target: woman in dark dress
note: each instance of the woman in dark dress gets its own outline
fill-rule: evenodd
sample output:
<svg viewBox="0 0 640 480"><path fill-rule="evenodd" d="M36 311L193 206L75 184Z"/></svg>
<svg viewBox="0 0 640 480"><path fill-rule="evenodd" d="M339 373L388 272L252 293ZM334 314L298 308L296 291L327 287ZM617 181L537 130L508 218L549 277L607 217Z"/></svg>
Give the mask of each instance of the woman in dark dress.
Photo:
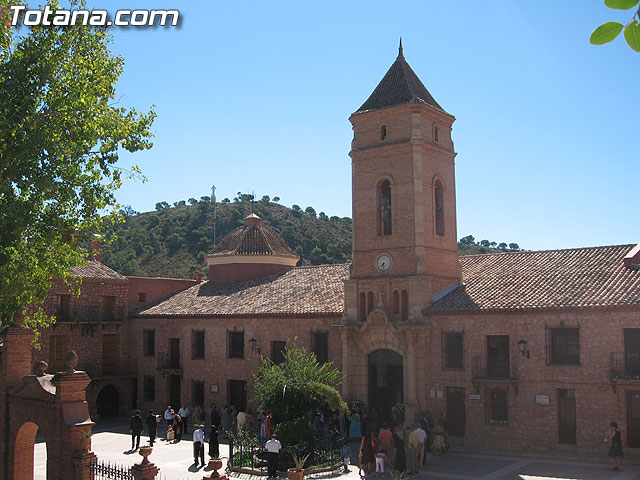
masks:
<svg viewBox="0 0 640 480"><path fill-rule="evenodd" d="M619 470L620 462L619 458L623 457L623 453L621 437L621 433L618 427L617 422L611 422L610 425L612 431L609 437L611 444L609 451L609 455L612 467L611 470Z"/></svg>
<svg viewBox="0 0 640 480"><path fill-rule="evenodd" d="M211 432L209 438L209 451L208 453L210 457L215 459L219 458L219 434L216 427L212 425Z"/></svg>
<svg viewBox="0 0 640 480"><path fill-rule="evenodd" d="M179 414L175 414L173 418L174 419L173 428L175 435L175 443L177 443L182 440L181 439L183 431L183 421L180 415Z"/></svg>
<svg viewBox="0 0 640 480"><path fill-rule="evenodd" d="M360 454L361 458L360 463L360 470L365 470L365 474L369 474L373 465L375 461L375 432L366 431L362 438L360 449Z"/></svg>
<svg viewBox="0 0 640 480"><path fill-rule="evenodd" d="M405 472L406 468L406 461L404 443L402 439L398 434L394 432L393 437L393 446L395 450L395 459L393 467L395 471L400 473Z"/></svg>

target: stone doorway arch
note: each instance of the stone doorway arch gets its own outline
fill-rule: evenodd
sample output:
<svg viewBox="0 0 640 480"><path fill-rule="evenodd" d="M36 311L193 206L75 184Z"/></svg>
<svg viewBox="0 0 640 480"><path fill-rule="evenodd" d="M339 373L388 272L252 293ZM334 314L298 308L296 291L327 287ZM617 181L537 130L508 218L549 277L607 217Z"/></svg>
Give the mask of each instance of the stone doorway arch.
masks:
<svg viewBox="0 0 640 480"><path fill-rule="evenodd" d="M25 422L19 429L15 441L15 446L13 454L14 471L13 480L29 480L33 479L35 462L34 453L34 446L37 433L40 430L38 425L32 422ZM47 477L51 476L47 471ZM45 437L45 443L48 441Z"/></svg>
<svg viewBox="0 0 640 480"><path fill-rule="evenodd" d="M404 384L403 357L398 352L388 349L377 349L368 354L368 393L370 410L379 423L383 422L400 421L397 410L394 413L394 406L404 403Z"/></svg>
<svg viewBox="0 0 640 480"><path fill-rule="evenodd" d="M97 395L96 402L97 413L101 418L114 417L119 414L120 396L119 392L115 385L111 384L108 384L101 389Z"/></svg>

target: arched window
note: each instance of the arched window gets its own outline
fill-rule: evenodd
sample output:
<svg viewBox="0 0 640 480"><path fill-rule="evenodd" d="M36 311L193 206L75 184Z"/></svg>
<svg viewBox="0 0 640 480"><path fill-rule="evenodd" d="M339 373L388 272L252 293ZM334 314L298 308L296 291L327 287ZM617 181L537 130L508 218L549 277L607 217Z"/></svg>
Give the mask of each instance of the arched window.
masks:
<svg viewBox="0 0 640 480"><path fill-rule="evenodd" d="M407 290L402 290L401 295L401 304L400 308L401 318L403 320L407 320L408 318L408 294Z"/></svg>
<svg viewBox="0 0 640 480"><path fill-rule="evenodd" d="M435 197L434 206L435 212L436 234L441 236L445 235L444 212L444 201L443 197L444 189L441 181L436 179L435 186Z"/></svg>
<svg viewBox="0 0 640 480"><path fill-rule="evenodd" d="M380 140L383 141L387 140L387 127L383 125L380 130Z"/></svg>
<svg viewBox="0 0 640 480"><path fill-rule="evenodd" d="M378 211L379 216L378 225L378 235L392 235L392 216L391 193L390 181L386 180L380 184L378 195L379 200Z"/></svg>
<svg viewBox="0 0 640 480"><path fill-rule="evenodd" d="M394 290L392 294L392 313L395 314L399 314L400 310L400 307L399 294L398 290Z"/></svg>
<svg viewBox="0 0 640 480"><path fill-rule="evenodd" d="M437 142L439 141L438 134L438 127L436 126L434 126L434 141Z"/></svg>
<svg viewBox="0 0 640 480"><path fill-rule="evenodd" d="M367 294L367 314L371 312L371 311L374 307L374 301L373 292L371 291L370 290Z"/></svg>
<svg viewBox="0 0 640 480"><path fill-rule="evenodd" d="M360 321L365 321L366 319L367 312L366 305L366 296L365 292L360 292L359 297L358 312Z"/></svg>

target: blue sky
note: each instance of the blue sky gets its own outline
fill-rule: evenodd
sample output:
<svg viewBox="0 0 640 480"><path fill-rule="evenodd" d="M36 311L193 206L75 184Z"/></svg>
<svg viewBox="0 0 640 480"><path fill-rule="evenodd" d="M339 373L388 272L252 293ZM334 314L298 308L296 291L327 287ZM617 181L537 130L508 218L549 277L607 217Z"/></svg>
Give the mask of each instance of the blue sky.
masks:
<svg viewBox="0 0 640 480"><path fill-rule="evenodd" d="M118 8L178 8L181 12L181 27L113 29L113 50L125 58L125 71L117 87L122 105L144 109L154 103L158 114L152 151L122 156L122 165L139 164L149 182L128 182L118 194L119 201L139 211L153 210L157 201L173 202L210 194L210 186L216 184L218 199L235 197L237 191L280 197L283 205L311 206L330 215L351 216L350 115L365 101L396 57L399 36L403 38L405 58L443 108L457 117L453 130L456 152L458 237L471 234L480 239L519 243L525 249L547 249L640 242L638 166L640 57L620 39L599 48L588 43L591 30L612 18L626 23L632 13L609 10L599 1L361 1L274 2L93 1L89 5L114 12Z"/></svg>

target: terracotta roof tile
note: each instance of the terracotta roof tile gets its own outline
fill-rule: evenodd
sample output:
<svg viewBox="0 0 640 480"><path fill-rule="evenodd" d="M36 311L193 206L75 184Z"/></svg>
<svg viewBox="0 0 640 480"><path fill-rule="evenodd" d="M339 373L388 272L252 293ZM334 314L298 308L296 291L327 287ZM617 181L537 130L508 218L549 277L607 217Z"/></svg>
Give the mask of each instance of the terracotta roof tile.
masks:
<svg viewBox="0 0 640 480"><path fill-rule="evenodd" d="M84 265L75 266L71 268L71 273L75 275L90 279L115 280L119 280L126 281L126 278L105 265L94 260L90 260Z"/></svg>
<svg viewBox="0 0 640 480"><path fill-rule="evenodd" d="M218 256L227 255L280 255L297 257L297 255L291 250L283 239L277 233L266 227L258 224L256 225L248 225L237 228L232 231L220 240L218 244L210 253L210 255Z"/></svg>
<svg viewBox="0 0 640 480"><path fill-rule="evenodd" d="M635 246L631 245L610 246L546 251L520 252L464 256L460 257L463 275L463 284L423 310L425 314L449 311L478 311L546 309L621 306L640 306L640 270L627 268L623 264L623 258Z"/></svg>
<svg viewBox="0 0 640 480"><path fill-rule="evenodd" d="M155 305L139 311L136 315L143 317L172 316L284 316L311 315L341 315L344 309L344 281L349 276L349 264L308 267L298 267L265 277L233 285L215 285L210 282L201 283L177 294Z"/></svg>

